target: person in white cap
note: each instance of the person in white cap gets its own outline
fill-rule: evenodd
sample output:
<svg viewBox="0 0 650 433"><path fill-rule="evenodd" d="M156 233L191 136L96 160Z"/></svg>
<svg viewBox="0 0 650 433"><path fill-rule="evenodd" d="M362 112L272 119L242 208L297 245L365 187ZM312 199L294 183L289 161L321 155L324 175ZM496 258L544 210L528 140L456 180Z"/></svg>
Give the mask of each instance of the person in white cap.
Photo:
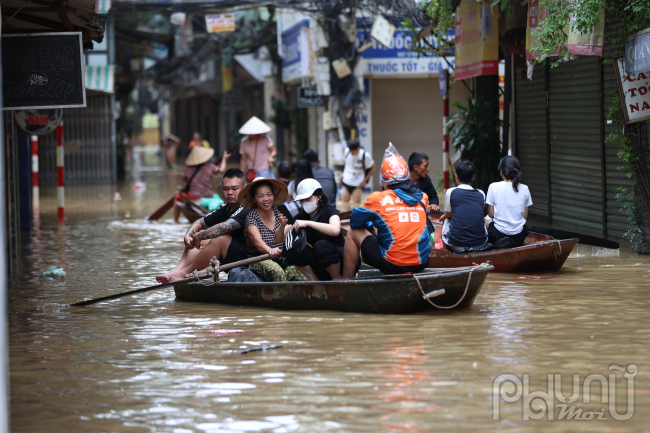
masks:
<svg viewBox="0 0 650 433"><path fill-rule="evenodd" d="M341 233L341 223L338 210L328 202L328 198L319 182L311 177L303 180L298 184L295 201L301 203L303 210L295 216L295 221L293 225L289 224L287 218L283 215L279 215L280 227L275 233L275 239L276 243L282 243L291 230L295 231L304 228L308 244L304 250L300 251L300 257L291 262L311 281L325 281L342 279L345 238Z"/></svg>
<svg viewBox="0 0 650 433"><path fill-rule="evenodd" d="M214 193L212 186L212 175L225 171L226 163L230 156L228 152L224 152L220 168L209 162L214 154L214 149L198 146L194 146L185 162L186 166L183 176L183 180L187 182L183 191L177 195L174 204L174 221L178 224L181 209L186 205L180 195L200 205L200 197L212 197Z"/></svg>
<svg viewBox="0 0 650 433"><path fill-rule="evenodd" d="M277 152L271 139L265 134L271 131L271 127L258 118L254 116L242 126L238 133L247 136L241 141L240 150L241 157L240 166L241 170L245 173L247 182L251 182L258 177L275 179L272 168Z"/></svg>

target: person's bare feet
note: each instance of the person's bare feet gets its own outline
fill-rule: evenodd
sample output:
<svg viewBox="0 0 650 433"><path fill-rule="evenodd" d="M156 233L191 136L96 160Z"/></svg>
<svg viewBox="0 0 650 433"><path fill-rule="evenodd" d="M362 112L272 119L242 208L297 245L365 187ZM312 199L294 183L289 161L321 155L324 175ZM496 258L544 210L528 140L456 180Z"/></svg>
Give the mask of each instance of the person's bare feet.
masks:
<svg viewBox="0 0 650 433"><path fill-rule="evenodd" d="M167 274L163 275L159 275L155 277L157 281L157 282L162 283L166 283L170 281L168 279L169 275Z"/></svg>
<svg viewBox="0 0 650 433"><path fill-rule="evenodd" d="M166 275L167 279L167 282L171 282L183 279L185 278L185 273L184 273L180 270L174 270Z"/></svg>

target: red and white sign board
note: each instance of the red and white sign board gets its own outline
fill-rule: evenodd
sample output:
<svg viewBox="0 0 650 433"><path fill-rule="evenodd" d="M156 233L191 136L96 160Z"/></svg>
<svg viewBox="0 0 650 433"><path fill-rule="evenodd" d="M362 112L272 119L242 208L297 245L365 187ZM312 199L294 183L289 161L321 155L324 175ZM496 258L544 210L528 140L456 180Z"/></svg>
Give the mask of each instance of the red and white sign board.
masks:
<svg viewBox="0 0 650 433"><path fill-rule="evenodd" d="M615 57L615 69L618 81L618 85L626 123L633 123L645 120L650 119L650 71L640 72L636 74L625 74L625 57Z"/></svg>
<svg viewBox="0 0 650 433"><path fill-rule="evenodd" d="M206 31L209 33L230 32L235 30L235 14L216 14L212 15L205 15L206 25Z"/></svg>
<svg viewBox="0 0 650 433"><path fill-rule="evenodd" d="M55 130L57 126L61 123L63 115L63 110L59 108L55 109L36 109L18 110L14 111L14 117L19 127L29 134L39 135L43 135Z"/></svg>

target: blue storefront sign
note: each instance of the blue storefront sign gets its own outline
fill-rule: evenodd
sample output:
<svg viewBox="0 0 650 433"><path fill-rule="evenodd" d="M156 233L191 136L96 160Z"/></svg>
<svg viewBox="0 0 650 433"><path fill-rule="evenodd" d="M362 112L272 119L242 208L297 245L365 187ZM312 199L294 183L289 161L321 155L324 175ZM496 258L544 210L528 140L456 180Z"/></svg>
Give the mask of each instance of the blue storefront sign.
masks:
<svg viewBox="0 0 650 433"><path fill-rule="evenodd" d="M650 71L650 28L633 35L626 43L625 48L625 74L635 74Z"/></svg>
<svg viewBox="0 0 650 433"><path fill-rule="evenodd" d="M377 43L360 53L363 75L393 75L436 74L442 69L450 69L444 59L437 56L419 55L408 48L413 39L407 30L398 29L394 32L390 46L386 47ZM371 24L367 19L359 18L357 22L357 33L358 45L361 46L369 41L367 37L370 30ZM447 58L448 62L453 66L455 62L455 56L451 53ZM433 37L428 37L427 41L433 46L437 45Z"/></svg>

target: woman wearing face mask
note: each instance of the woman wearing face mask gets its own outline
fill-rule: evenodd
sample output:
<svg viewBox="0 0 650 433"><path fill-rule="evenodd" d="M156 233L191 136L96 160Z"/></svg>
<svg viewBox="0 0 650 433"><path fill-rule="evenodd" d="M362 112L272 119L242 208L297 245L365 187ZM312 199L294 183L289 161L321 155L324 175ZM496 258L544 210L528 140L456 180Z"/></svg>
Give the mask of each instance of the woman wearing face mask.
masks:
<svg viewBox="0 0 650 433"><path fill-rule="evenodd" d="M312 281L324 281L341 279L345 238L341 233L341 224L338 210L333 206L328 204L328 198L324 193L319 182L309 177L300 182L297 188L296 201L301 203L303 210L295 216L295 224L287 225L287 218L282 215L278 216L281 224L280 230L276 231L275 241L281 244L289 231L304 228L306 233L308 245L299 259L293 262L300 271Z"/></svg>

